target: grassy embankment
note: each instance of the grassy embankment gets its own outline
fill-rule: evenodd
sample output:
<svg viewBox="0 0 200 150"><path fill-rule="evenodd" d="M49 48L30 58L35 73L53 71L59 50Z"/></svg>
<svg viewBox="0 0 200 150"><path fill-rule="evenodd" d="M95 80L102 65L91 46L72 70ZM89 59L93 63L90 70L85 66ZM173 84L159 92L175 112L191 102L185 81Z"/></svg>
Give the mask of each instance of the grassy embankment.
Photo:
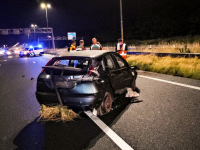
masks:
<svg viewBox="0 0 200 150"><path fill-rule="evenodd" d="M183 77L191 78L200 80L200 59L196 58L171 58L170 56L166 57L160 57L153 55L141 55L137 56L128 56L127 60L130 65L137 65L141 70L154 72L166 74Z"/></svg>
<svg viewBox="0 0 200 150"><path fill-rule="evenodd" d="M194 43L192 44L177 44L167 45L163 44L153 45L149 45L133 46L129 46L133 49L130 51L134 51L138 52L136 51L145 52L149 52L166 53L200 53L200 44L198 43Z"/></svg>
<svg viewBox="0 0 200 150"><path fill-rule="evenodd" d="M131 51L150 52L176 53L188 53L186 52L195 53L200 53L200 35L192 36L187 35L189 36L175 37L167 38L163 39L159 39L141 40L125 40L125 41L130 49L131 47ZM116 43L107 43L103 44L104 47L108 47L112 49L112 47L116 46Z"/></svg>

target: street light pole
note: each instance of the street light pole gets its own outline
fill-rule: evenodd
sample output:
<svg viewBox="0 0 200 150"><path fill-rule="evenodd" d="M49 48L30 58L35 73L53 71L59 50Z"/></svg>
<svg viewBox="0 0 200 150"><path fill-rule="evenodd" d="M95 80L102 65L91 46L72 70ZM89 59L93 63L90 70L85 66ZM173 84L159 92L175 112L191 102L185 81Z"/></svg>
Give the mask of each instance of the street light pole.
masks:
<svg viewBox="0 0 200 150"><path fill-rule="evenodd" d="M47 27L48 29L48 10L47 9L48 9L46 5L46 16Z"/></svg>
<svg viewBox="0 0 200 150"><path fill-rule="evenodd" d="M31 26L34 30L34 37L36 40L35 30L37 26L36 24L31 24Z"/></svg>
<svg viewBox="0 0 200 150"><path fill-rule="evenodd" d="M54 50L55 48L55 44L54 37L53 28L51 29L52 35L52 46Z"/></svg>
<svg viewBox="0 0 200 150"><path fill-rule="evenodd" d="M122 7L122 0L120 0L120 10L121 24L121 38L123 39L124 38L123 27L123 14L122 10L123 12Z"/></svg>
<svg viewBox="0 0 200 150"><path fill-rule="evenodd" d="M42 3L41 6L43 9L46 9L46 16L47 28L49 27L48 22L48 9L52 8L51 7L51 5L47 3L46 5L46 3Z"/></svg>

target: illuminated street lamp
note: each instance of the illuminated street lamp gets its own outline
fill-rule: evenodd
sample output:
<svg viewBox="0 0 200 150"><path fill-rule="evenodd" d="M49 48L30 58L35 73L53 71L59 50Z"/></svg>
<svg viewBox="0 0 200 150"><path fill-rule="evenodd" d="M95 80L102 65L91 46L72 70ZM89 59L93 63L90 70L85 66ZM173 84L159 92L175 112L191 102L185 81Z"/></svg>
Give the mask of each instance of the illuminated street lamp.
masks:
<svg viewBox="0 0 200 150"><path fill-rule="evenodd" d="M35 28L38 26L35 24L31 24L31 26L34 30L34 38L36 38L35 33Z"/></svg>
<svg viewBox="0 0 200 150"><path fill-rule="evenodd" d="M34 28L38 26L35 24L31 24L31 28L32 27Z"/></svg>
<svg viewBox="0 0 200 150"><path fill-rule="evenodd" d="M35 32L35 28L38 26L35 24L31 24L31 27L34 28L34 34Z"/></svg>
<svg viewBox="0 0 200 150"><path fill-rule="evenodd" d="M47 27L48 29L48 9L52 8L51 7L51 4L42 3L41 6L41 8L46 9L46 17Z"/></svg>

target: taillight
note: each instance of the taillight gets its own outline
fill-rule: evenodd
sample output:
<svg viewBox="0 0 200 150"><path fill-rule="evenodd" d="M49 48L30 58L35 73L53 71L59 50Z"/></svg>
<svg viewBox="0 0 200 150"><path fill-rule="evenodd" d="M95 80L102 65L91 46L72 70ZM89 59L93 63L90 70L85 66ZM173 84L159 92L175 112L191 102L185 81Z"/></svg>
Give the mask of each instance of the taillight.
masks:
<svg viewBox="0 0 200 150"><path fill-rule="evenodd" d="M44 66L47 66L51 63L53 59L52 59ZM43 68L41 72L41 73L44 72L45 69Z"/></svg>

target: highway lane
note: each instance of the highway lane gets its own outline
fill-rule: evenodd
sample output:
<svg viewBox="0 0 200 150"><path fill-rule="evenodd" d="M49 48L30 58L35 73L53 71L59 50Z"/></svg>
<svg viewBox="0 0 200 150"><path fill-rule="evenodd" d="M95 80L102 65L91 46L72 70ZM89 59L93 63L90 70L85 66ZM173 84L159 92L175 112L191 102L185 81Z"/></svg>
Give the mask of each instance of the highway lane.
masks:
<svg viewBox="0 0 200 150"><path fill-rule="evenodd" d="M71 123L49 123L45 124L37 123L37 118L39 115L39 105L36 100L35 95L36 79L41 69L53 55L46 55L42 57L23 58L13 57L0 57L0 115L0 149L13 149L18 147L20 149L43 149L44 145L46 149L119 149L114 142L106 135L88 118L84 117ZM140 77L138 77L137 84L142 92L140 98L143 102L129 104L114 110L110 114L99 118L104 122L127 143L135 149L200 149L200 106L199 102L200 98L200 91L184 87L174 85ZM200 87L200 81L196 80L177 77L147 72L139 71L140 75L167 80Z"/></svg>

